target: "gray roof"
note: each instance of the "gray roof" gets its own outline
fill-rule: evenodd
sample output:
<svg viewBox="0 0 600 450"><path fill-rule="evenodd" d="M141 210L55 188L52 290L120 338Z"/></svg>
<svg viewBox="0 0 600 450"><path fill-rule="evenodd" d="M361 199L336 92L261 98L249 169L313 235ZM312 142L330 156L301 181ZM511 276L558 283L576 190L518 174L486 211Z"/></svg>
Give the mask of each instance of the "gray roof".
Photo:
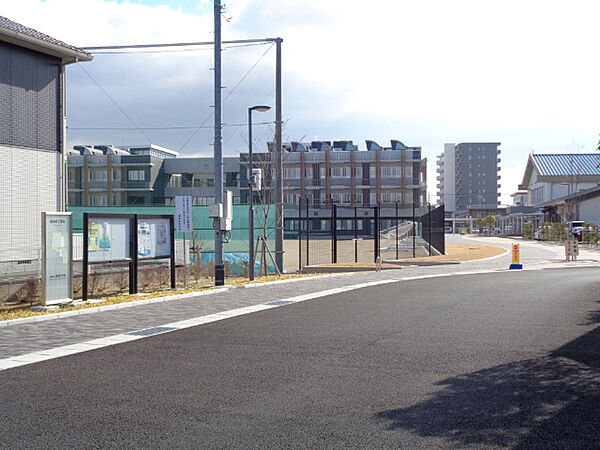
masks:
<svg viewBox="0 0 600 450"><path fill-rule="evenodd" d="M87 61L93 59L91 54L81 49L49 36L34 29L27 27L0 15L0 39L11 43L29 48L44 53L59 57L67 63L73 62L77 59Z"/></svg>
<svg viewBox="0 0 600 450"><path fill-rule="evenodd" d="M580 175L600 175L599 160L600 155L598 153L578 154L570 153L572 154L533 154L531 155L537 168L541 176L557 176Z"/></svg>

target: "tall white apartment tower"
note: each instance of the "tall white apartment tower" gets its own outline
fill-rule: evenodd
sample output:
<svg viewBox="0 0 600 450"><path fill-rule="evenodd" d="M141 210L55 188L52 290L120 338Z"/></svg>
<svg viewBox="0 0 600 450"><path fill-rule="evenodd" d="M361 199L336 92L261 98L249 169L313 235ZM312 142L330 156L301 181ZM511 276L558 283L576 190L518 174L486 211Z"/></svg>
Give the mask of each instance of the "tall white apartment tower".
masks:
<svg viewBox="0 0 600 450"><path fill-rule="evenodd" d="M448 143L444 145L444 150L442 154L437 156L437 188L438 204L445 204L445 212L452 215L456 210L456 181L455 144L451 143Z"/></svg>

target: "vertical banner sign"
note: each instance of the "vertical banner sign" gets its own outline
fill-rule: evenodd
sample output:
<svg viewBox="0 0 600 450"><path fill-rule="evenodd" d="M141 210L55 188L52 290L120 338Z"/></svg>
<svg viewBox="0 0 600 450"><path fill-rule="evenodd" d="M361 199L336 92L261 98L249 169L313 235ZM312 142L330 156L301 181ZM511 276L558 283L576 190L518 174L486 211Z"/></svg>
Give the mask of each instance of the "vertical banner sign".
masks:
<svg viewBox="0 0 600 450"><path fill-rule="evenodd" d="M193 221L192 198L191 196L176 196L176 207L175 230L183 233L183 248L184 270L184 288L188 286L187 280L188 260L187 256L188 254L186 240L186 232L193 232Z"/></svg>
<svg viewBox="0 0 600 450"><path fill-rule="evenodd" d="M512 262L509 268L510 269L522 269L522 265L520 262L520 244L518 243L513 243L512 246Z"/></svg>
<svg viewBox="0 0 600 450"><path fill-rule="evenodd" d="M43 306L62 303L72 302L72 213L42 212L42 279L41 298Z"/></svg>
<svg viewBox="0 0 600 450"><path fill-rule="evenodd" d="M193 231L192 196L176 196L175 202L176 206L175 229L178 232L182 232L184 233Z"/></svg>

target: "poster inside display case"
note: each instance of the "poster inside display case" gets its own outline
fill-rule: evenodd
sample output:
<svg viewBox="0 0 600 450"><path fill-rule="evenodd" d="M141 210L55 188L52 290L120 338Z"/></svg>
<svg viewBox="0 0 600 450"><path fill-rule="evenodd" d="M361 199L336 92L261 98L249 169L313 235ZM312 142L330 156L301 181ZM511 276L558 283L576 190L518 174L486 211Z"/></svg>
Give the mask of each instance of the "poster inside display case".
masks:
<svg viewBox="0 0 600 450"><path fill-rule="evenodd" d="M137 234L138 258L166 258L171 256L171 239L170 220L166 218L139 218L137 225Z"/></svg>
<svg viewBox="0 0 600 450"><path fill-rule="evenodd" d="M103 217L99 218L90 218L88 221L88 257L90 262L115 261L126 260L130 258L130 232L131 220L128 218L120 218Z"/></svg>

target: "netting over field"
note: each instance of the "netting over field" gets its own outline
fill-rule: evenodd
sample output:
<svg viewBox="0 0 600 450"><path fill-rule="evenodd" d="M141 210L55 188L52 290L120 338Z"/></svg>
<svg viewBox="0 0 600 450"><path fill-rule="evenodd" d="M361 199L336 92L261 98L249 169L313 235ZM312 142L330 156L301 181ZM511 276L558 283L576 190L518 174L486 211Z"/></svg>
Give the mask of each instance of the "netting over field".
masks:
<svg viewBox="0 0 600 450"><path fill-rule="evenodd" d="M174 47L151 49L93 51L94 61L68 66L68 145L112 144L116 146L155 144L186 154L211 154L214 140L214 65L213 46ZM247 148L247 108L259 104L275 105L275 48L272 42L254 44L224 44L222 55L222 85L223 155L239 153ZM266 142L274 138L274 110L256 116L253 131L253 140L257 150L266 149Z"/></svg>

